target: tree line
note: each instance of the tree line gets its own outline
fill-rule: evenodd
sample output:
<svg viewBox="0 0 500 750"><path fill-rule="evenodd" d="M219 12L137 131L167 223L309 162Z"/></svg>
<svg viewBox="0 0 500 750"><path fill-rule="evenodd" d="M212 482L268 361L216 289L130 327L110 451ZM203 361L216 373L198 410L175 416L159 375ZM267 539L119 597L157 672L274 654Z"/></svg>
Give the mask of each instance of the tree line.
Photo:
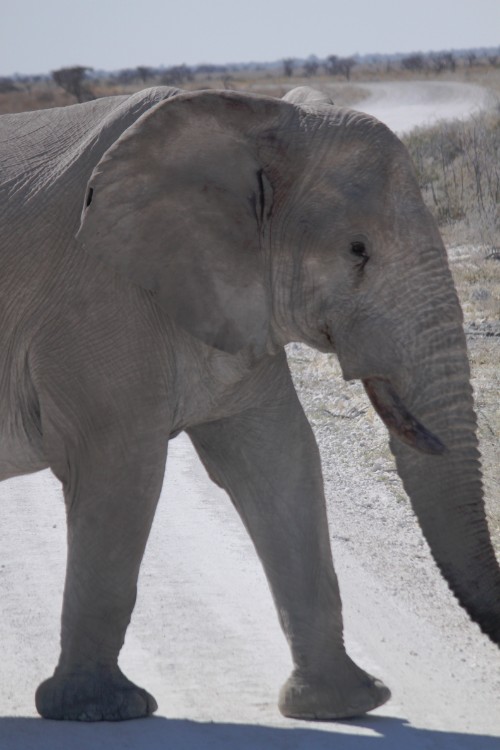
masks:
<svg viewBox="0 0 500 750"><path fill-rule="evenodd" d="M198 78L208 79L216 77L222 80L224 86L229 88L234 75L243 72L265 73L287 77L300 76L308 78L320 75L345 78L349 82L354 68L381 70L386 73L399 71L439 74L445 71L454 72L459 66L471 68L489 66L500 67L500 48L481 51L473 50L392 56L385 55L343 57L332 54L323 59L311 54L306 60L289 57L275 64L254 64L250 63L227 65L203 64L195 66L181 65L158 68L142 65L109 73L97 72L90 67L78 65L55 70L49 75L0 77L0 94L23 90L29 92L35 84L52 79L62 89L81 103L95 98L93 87L95 82L104 80L111 85L125 86L139 83L146 85L151 82L162 85L181 86Z"/></svg>

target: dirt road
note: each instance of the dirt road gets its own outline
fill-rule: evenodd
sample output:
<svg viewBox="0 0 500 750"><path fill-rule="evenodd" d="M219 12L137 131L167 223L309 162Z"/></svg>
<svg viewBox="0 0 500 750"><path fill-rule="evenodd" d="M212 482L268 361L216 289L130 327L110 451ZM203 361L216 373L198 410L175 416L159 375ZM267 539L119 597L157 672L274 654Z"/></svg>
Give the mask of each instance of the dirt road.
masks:
<svg viewBox="0 0 500 750"><path fill-rule="evenodd" d="M364 425L362 417L354 423L344 419L317 431L324 462L333 549L344 600L348 648L361 665L383 678L393 691L393 700L363 720L313 724L282 719L276 707L277 693L291 666L264 577L250 543L227 497L209 481L184 435L172 442L165 485L140 577L139 597L120 663L130 678L148 688L158 700L159 710L155 719L120 724L82 725L40 721L36 718L33 697L36 685L52 671L57 657L59 620L64 573L65 538L63 505L58 484L48 471L0 484L1 557L0 562L0 749L5 750L116 750L120 748L173 748L181 750L260 750L289 749L396 750L405 749L492 750L500 746L500 654L459 609L434 567L411 514L396 485L380 480L389 467L366 462L363 440L375 445L384 438L382 425ZM418 116L400 86L379 88L365 106L400 131L430 118L467 114L484 99L482 90L441 88L441 105L434 86L418 86ZM326 395L309 382L300 391L309 410ZM299 380L307 353L297 346L290 353Z"/></svg>
<svg viewBox="0 0 500 750"><path fill-rule="evenodd" d="M421 82L402 82L374 83L363 85L369 92L369 97L355 106L386 123L391 129L400 134L418 126L427 126L443 119L466 118L491 105L493 100L491 95L487 90L476 85L442 81Z"/></svg>

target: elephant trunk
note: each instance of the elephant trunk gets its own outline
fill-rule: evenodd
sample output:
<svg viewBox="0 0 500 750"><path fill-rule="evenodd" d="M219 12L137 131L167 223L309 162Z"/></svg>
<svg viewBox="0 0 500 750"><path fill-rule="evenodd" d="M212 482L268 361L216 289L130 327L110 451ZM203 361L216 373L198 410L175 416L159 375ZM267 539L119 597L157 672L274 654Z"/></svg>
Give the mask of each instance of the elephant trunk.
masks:
<svg viewBox="0 0 500 750"><path fill-rule="evenodd" d="M399 410L399 424L391 429L391 448L395 456L399 474L434 558L453 592L468 614L494 642L500 645L500 571L491 542L485 513L475 418L464 334L461 325L454 321L436 327L435 322L414 346L413 359L419 374L414 383L403 389L404 406ZM394 396L384 381L374 378L366 381L365 386L375 406L398 403L399 395ZM403 414L403 427L410 427L410 438L403 442L405 430L401 427L401 410Z"/></svg>

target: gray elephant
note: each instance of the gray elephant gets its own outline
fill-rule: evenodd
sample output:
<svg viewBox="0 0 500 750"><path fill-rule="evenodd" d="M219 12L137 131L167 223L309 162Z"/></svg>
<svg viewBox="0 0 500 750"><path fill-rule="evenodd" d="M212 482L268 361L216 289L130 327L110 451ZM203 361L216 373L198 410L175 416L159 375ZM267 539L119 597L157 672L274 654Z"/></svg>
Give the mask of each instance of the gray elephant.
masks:
<svg viewBox="0 0 500 750"><path fill-rule="evenodd" d="M135 601L138 573L162 484L169 439L186 430L211 478L229 492L262 561L295 666L280 695L280 709L288 717L325 719L356 716L387 701L389 689L352 662L344 647L340 596L331 556L320 462L315 440L292 385L283 345L295 340L338 355L344 378L362 380L373 404L387 426L398 469L435 559L459 601L492 641L500 642L500 576L485 520L478 451L461 312L438 230L423 204L407 152L390 130L369 116L335 107L302 90L282 100L225 91L180 92L159 87L128 97L111 97L61 109L1 117L2 176L1 371L1 479L49 467L63 484L67 512L68 553L62 617L61 656L53 676L38 687L35 705L42 716L57 719L112 720L146 716L156 709L154 698L123 676L116 663Z"/></svg>

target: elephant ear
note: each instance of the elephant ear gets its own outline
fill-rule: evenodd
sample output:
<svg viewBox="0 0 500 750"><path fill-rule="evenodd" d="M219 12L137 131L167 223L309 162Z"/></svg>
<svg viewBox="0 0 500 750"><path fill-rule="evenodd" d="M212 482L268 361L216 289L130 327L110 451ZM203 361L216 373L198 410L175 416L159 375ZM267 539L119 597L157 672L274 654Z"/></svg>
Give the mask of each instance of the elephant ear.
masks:
<svg viewBox="0 0 500 750"><path fill-rule="evenodd" d="M205 343L233 354L248 345L259 354L266 349L271 303L261 239L266 204L270 202L271 192L258 159L252 132L280 117L280 102L228 92L198 92L183 94L160 103L133 124L105 154L95 169L89 181L84 212L78 238L89 255L97 257L134 283L152 292L157 303L167 311L180 326Z"/></svg>

